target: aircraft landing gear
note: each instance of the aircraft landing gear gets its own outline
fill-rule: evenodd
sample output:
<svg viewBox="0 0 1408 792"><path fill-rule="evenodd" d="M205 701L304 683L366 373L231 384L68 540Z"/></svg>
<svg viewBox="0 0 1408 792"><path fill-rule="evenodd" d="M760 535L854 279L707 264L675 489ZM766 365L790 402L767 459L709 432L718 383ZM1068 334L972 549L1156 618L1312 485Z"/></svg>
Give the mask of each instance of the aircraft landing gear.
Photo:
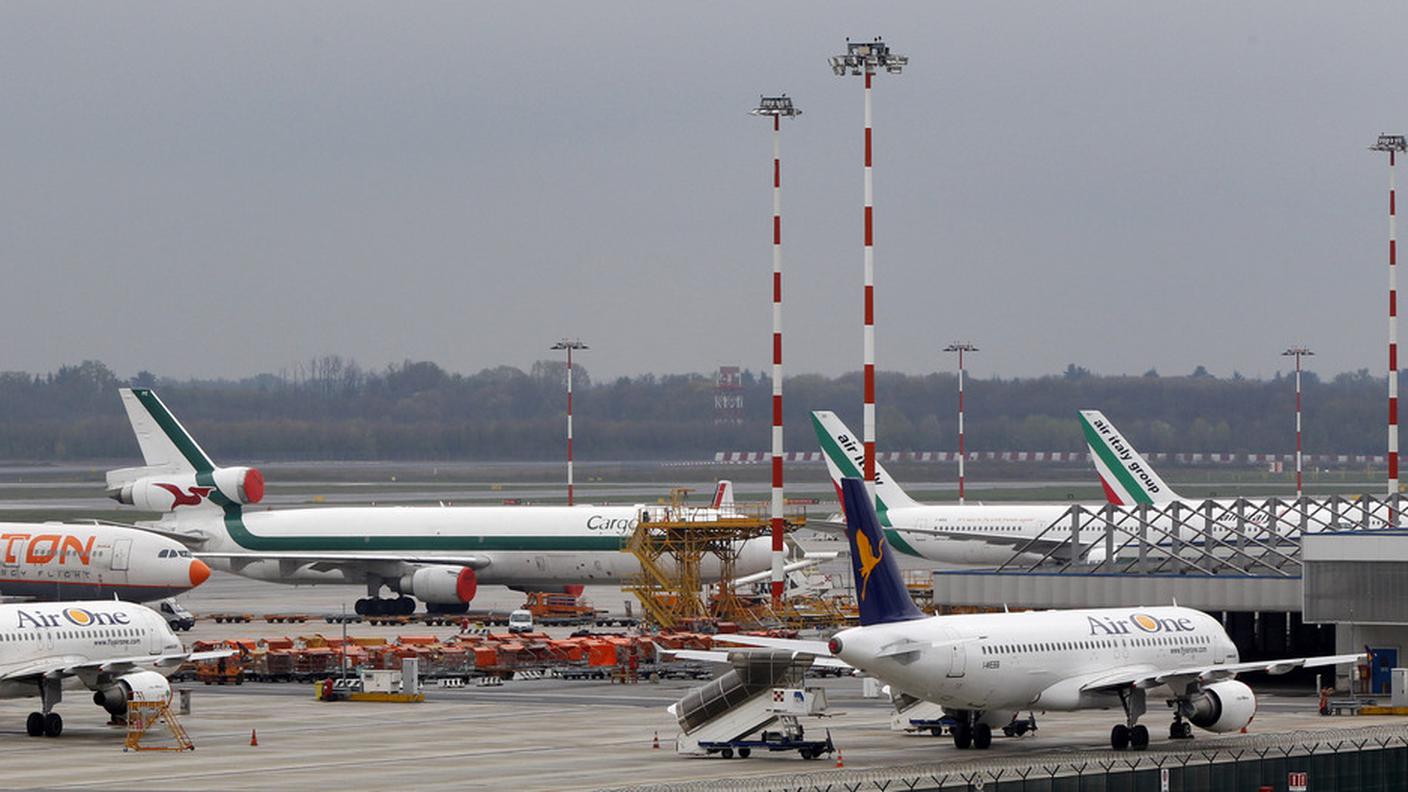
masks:
<svg viewBox="0 0 1408 792"><path fill-rule="evenodd" d="M1113 750L1122 751L1130 749L1143 750L1147 748L1149 741L1149 734L1146 727L1137 723L1140 716L1145 713L1145 691L1138 689L1120 691L1120 698L1126 714L1126 723L1116 725L1111 732L1111 746Z"/></svg>
<svg viewBox="0 0 1408 792"><path fill-rule="evenodd" d="M368 616L412 615L415 611L415 600L410 597L402 596L394 599L374 598L368 598L358 599L354 606L354 611L357 615Z"/></svg>
<svg viewBox="0 0 1408 792"><path fill-rule="evenodd" d="M988 724L980 722L981 713L970 711L964 711L956 714L957 723L951 729L954 740L955 747L961 750L972 748L978 750L984 750L990 747L992 739L992 730Z"/></svg>
<svg viewBox="0 0 1408 792"><path fill-rule="evenodd" d="M1183 719L1181 711L1176 707L1180 706L1175 702L1175 715L1173 723L1170 726L1169 735L1170 739L1191 739L1193 736L1191 723Z"/></svg>
<svg viewBox="0 0 1408 792"><path fill-rule="evenodd" d="M34 737L40 736L57 737L63 732L63 722L61 717L58 713L52 712L52 707L61 701L62 691L60 680L56 679L46 679L40 682L40 696L42 704L42 712L34 712L29 715L26 721L26 731L29 736Z"/></svg>

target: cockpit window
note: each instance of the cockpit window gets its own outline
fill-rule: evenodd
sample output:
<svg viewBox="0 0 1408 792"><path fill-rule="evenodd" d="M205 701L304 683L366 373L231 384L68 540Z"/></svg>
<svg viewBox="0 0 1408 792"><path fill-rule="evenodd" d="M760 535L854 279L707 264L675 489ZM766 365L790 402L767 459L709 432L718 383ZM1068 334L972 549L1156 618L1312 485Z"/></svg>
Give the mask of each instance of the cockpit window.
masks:
<svg viewBox="0 0 1408 792"><path fill-rule="evenodd" d="M164 558L168 557L172 551L164 548L159 551L158 558Z"/></svg>

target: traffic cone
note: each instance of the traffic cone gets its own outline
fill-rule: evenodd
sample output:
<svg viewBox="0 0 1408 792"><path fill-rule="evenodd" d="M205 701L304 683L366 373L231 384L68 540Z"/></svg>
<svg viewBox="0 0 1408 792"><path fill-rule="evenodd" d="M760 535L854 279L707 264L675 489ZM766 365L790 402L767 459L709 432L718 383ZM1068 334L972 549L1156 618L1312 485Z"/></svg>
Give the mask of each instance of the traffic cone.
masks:
<svg viewBox="0 0 1408 792"><path fill-rule="evenodd" d="M837 758L835 766L837 768L844 768L844 762L842 752L838 747L837 752Z"/></svg>
<svg viewBox="0 0 1408 792"><path fill-rule="evenodd" d="M251 731L250 746L258 746L259 744L257 738L256 730L252 728Z"/></svg>
<svg viewBox="0 0 1408 792"><path fill-rule="evenodd" d="M659 750L661 746L658 735L658 729L654 734L652 746L652 750Z"/></svg>

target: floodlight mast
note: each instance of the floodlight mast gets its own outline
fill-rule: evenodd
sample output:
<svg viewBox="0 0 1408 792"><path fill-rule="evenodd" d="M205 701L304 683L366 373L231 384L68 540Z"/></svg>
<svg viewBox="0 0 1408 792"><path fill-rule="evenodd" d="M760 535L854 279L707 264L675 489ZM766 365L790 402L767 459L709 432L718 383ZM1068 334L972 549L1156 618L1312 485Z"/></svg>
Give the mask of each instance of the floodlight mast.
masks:
<svg viewBox="0 0 1408 792"><path fill-rule="evenodd" d="M1302 442L1302 367L1301 360L1303 356L1311 356L1315 353L1305 346L1292 346L1282 353L1283 356L1292 356L1295 360L1295 383L1296 399L1295 406L1296 450L1295 454L1296 474L1296 493L1298 498L1303 495Z"/></svg>
<svg viewBox="0 0 1408 792"><path fill-rule="evenodd" d="M754 115L772 118L773 169L772 326L772 427L771 448L772 456L771 527L771 566L770 585L772 605L776 609L782 606L785 576L784 539L785 532L784 515L783 462L784 454L783 435L782 296L780 122L782 118L795 118L803 112L794 106L791 98L784 94L776 97L761 96L759 106L749 112Z"/></svg>
<svg viewBox="0 0 1408 792"><path fill-rule="evenodd" d="M966 457L964 415L964 391L965 353L976 352L980 350L971 343L964 342L951 344L945 348L943 352L956 352L958 356L958 463L959 479L958 488L959 504L963 505L965 501L965 469Z"/></svg>
<svg viewBox="0 0 1408 792"><path fill-rule="evenodd" d="M1375 144L1369 150L1388 153L1389 183L1389 283L1388 328L1389 359L1388 374L1388 494L1391 498L1398 493L1399 481L1398 432L1398 379L1396 309L1396 182L1395 175L1397 155L1408 151L1408 143L1403 135L1380 134Z"/></svg>
<svg viewBox="0 0 1408 792"><path fill-rule="evenodd" d="M864 371L863 436L864 458L863 475L870 498L874 501L876 486L875 455L876 426L875 391L874 292L872 147L872 103L871 92L873 76L880 68L892 74L899 74L908 63L908 57L892 53L888 45L878 37L869 42L853 42L847 39L847 52L829 59L836 76L864 76L864 300L863 359Z"/></svg>
<svg viewBox="0 0 1408 792"><path fill-rule="evenodd" d="M567 505L574 505L573 455L573 371L572 354L574 350L585 350L590 348L578 339L564 338L549 348L555 351L566 350L566 377L567 411L566 436L567 450Z"/></svg>

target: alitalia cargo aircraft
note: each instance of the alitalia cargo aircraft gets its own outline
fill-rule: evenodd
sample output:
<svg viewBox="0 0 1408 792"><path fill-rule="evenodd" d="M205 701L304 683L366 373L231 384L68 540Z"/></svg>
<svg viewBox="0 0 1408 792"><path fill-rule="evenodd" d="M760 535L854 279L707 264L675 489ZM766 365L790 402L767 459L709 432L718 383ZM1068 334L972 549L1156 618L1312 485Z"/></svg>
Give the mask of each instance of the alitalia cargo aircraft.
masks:
<svg viewBox="0 0 1408 792"><path fill-rule="evenodd" d="M958 722L952 733L957 748L987 749L995 727L1008 726L1018 711L1123 710L1123 715L1111 730L1110 743L1115 750L1147 748L1150 730L1140 723L1149 695L1164 695L1172 707L1171 739L1191 738L1193 725L1212 732L1232 732L1246 727L1257 713L1254 691L1234 677L1245 672L1285 673L1300 667L1319 667L1359 662L1365 655L1356 654L1241 662L1233 642L1217 620L1201 611L1178 607L1140 607L925 617L911 600L875 510L859 478L845 478L842 491L861 626L840 631L827 642L727 635L731 643L790 650L846 665L911 696L941 705Z"/></svg>
<svg viewBox="0 0 1408 792"><path fill-rule="evenodd" d="M59 703L65 690L91 690L94 702L116 716L126 713L128 701L170 701L171 689L167 677L185 662L219 658L233 653L227 650L196 653L187 652L160 614L141 605L110 600L0 605L0 698L40 697L41 709L28 715L25 728L30 736L58 737L64 728L61 716L52 709Z"/></svg>
<svg viewBox="0 0 1408 792"><path fill-rule="evenodd" d="M125 601L146 602L175 596L197 586L210 576L210 568L179 541L147 530L100 524L43 523L0 523L0 595L44 601L117 598Z"/></svg>
<svg viewBox="0 0 1408 792"><path fill-rule="evenodd" d="M481 585L501 585L525 591L564 591L586 584L613 583L641 572L635 557L623 549L643 506L599 506L343 507L254 510L246 507L263 499L263 474L251 467L217 467L152 390L123 388L120 393L146 463L144 467L110 471L107 475L108 494L123 503L167 514L153 527L185 540L197 556L219 569L256 579L289 584L348 584L364 586L369 597L356 601L357 614L411 614L419 598L431 613L464 613ZM770 568L770 540L756 538L741 546L735 568L740 577ZM718 580L719 560L707 555L702 570L705 579ZM815 558L787 564L788 571L817 563ZM720 504L732 495L726 487L715 494ZM400 597L380 598L384 587Z"/></svg>

